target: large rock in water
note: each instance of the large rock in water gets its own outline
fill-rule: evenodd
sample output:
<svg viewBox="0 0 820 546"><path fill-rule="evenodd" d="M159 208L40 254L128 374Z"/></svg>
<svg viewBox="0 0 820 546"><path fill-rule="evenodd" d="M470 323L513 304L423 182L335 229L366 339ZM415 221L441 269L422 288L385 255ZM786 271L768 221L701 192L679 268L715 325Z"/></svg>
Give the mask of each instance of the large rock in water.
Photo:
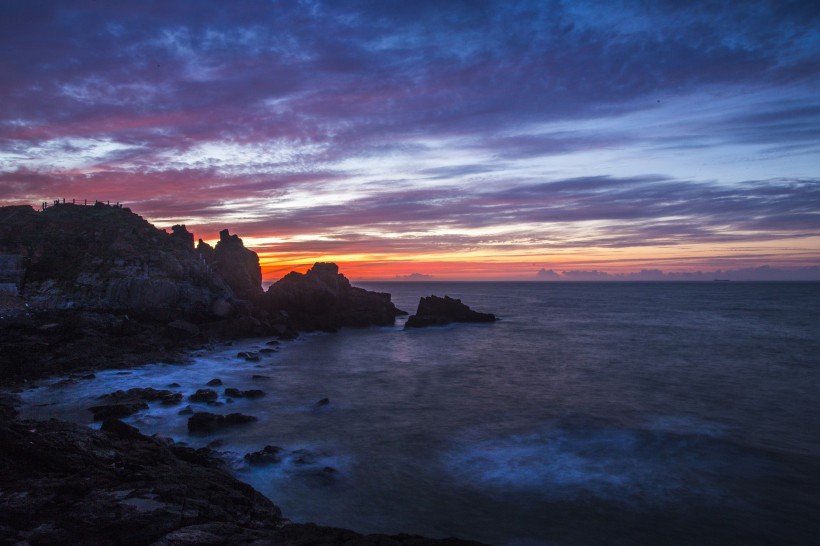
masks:
<svg viewBox="0 0 820 546"><path fill-rule="evenodd" d="M297 329L331 331L347 326L356 327L394 324L396 316L406 314L392 304L390 294L374 292L351 286L349 280L339 272L337 264L332 263L317 263L304 274L291 272L270 287L263 300L265 308L271 312L285 311L293 324Z"/></svg>
<svg viewBox="0 0 820 546"><path fill-rule="evenodd" d="M494 314L477 312L472 310L458 299L451 298L447 296L441 297L432 295L420 298L416 313L408 318L405 327L415 328L428 326L445 325L454 322L493 322L497 320Z"/></svg>

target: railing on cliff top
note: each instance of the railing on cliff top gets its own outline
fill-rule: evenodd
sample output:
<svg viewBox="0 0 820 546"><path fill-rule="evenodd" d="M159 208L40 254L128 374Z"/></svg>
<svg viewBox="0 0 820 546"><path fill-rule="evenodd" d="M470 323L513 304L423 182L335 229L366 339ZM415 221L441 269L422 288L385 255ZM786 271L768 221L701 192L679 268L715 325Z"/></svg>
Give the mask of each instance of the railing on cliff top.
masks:
<svg viewBox="0 0 820 546"><path fill-rule="evenodd" d="M68 201L64 198L54 200L50 203L46 201L41 202L40 210L43 211L52 206L71 204L71 205L88 206L98 206L102 205L120 208L124 207L122 203L118 202L112 205L109 201L105 201L95 200L91 201L86 199L81 200L75 199Z"/></svg>

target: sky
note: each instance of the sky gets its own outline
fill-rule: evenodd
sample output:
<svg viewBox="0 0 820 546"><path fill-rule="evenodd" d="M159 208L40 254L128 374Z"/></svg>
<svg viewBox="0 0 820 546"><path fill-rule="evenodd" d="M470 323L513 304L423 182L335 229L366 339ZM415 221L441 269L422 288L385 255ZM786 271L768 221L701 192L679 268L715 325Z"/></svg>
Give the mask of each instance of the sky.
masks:
<svg viewBox="0 0 820 546"><path fill-rule="evenodd" d="M0 1L0 204L33 204L60 199L118 201L163 229L179 223L209 242L226 226L260 255L266 282L319 261L335 261L350 278L416 280L656 278L721 274L747 276L820 275L820 2L711 0L622 2L476 0L348 1Z"/></svg>

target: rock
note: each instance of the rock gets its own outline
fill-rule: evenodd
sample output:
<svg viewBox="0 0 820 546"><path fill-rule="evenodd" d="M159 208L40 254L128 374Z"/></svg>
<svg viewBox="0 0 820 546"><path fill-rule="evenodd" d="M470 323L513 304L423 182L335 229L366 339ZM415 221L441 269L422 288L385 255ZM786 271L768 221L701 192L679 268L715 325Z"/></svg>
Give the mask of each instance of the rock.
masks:
<svg viewBox="0 0 820 546"><path fill-rule="evenodd" d="M226 388L223 395L235 398L259 398L265 396L264 391L258 389L254 389L242 391L238 389L234 388Z"/></svg>
<svg viewBox="0 0 820 546"><path fill-rule="evenodd" d="M406 323L405 328L416 328L428 326L445 325L454 322L496 322L496 317L492 314L473 311L459 300L446 296L442 298L434 295L420 299L416 314L409 317Z"/></svg>
<svg viewBox="0 0 820 546"><path fill-rule="evenodd" d="M249 398L258 398L263 397L265 396L265 392L261 390L257 389L251 389L243 392L244 397Z"/></svg>
<svg viewBox="0 0 820 546"><path fill-rule="evenodd" d="M217 392L211 389L199 389L193 394L189 396L189 401L194 402L209 402L216 401L218 397Z"/></svg>
<svg viewBox="0 0 820 546"><path fill-rule="evenodd" d="M296 329L332 331L345 326L393 325L396 315L405 313L394 306L389 294L372 292L351 286L347 278L340 274L337 265L332 263L317 263L306 273L291 272L271 286L259 304L271 314L285 312ZM285 338L286 330L280 332L280 338Z"/></svg>
<svg viewBox="0 0 820 546"><path fill-rule="evenodd" d="M265 375L255 374L254 373L251 377L252 380L266 380L270 379L270 377Z"/></svg>
<svg viewBox="0 0 820 546"><path fill-rule="evenodd" d="M226 415L222 415L205 412L195 412L188 420L188 430L192 433L211 433L230 426L246 424L257 421L257 417L234 413Z"/></svg>
<svg viewBox="0 0 820 546"><path fill-rule="evenodd" d="M315 405L319 407L328 405L331 403L330 402L329 398L324 398L320 400L315 404Z"/></svg>
<svg viewBox="0 0 820 546"><path fill-rule="evenodd" d="M108 311L170 323L166 333L172 337L195 335L195 318L210 316L211 303L216 299L233 296L231 289L220 275L212 272L194 250L189 234L183 226L176 226L171 234L157 228L126 208L105 205L92 207L60 203L38 213L30 207L8 214L9 207L0 207L0 253L13 253L27 257L23 294L31 306L40 309L74 309L84 311ZM111 320L108 327L122 328L124 320Z"/></svg>
<svg viewBox="0 0 820 546"><path fill-rule="evenodd" d="M281 454L282 449L278 447L267 445L262 450L244 455L244 459L248 464L256 466L266 465L279 463L282 459Z"/></svg>
<svg viewBox="0 0 820 546"><path fill-rule="evenodd" d="M98 400L121 401L139 400L150 401L162 400L176 393L169 390L163 389L159 390L150 388L131 388L126 391L120 390L100 396Z"/></svg>
<svg viewBox="0 0 820 546"><path fill-rule="evenodd" d="M232 543L246 525L248 533L267 533L255 536L256 542L283 543L275 535L283 522L279 509L254 489L230 476L210 450L186 448L142 435L135 428L116 420L105 420L100 431L56 420L0 425L0 466L3 470L0 509L2 524L0 544L154 544L175 531L193 523L234 526L234 533L220 538L223 544Z"/></svg>
<svg viewBox="0 0 820 546"><path fill-rule="evenodd" d="M291 452L290 455L294 457L293 462L297 465L313 465L316 461L316 453L313 452L306 449L299 449Z"/></svg>
<svg viewBox="0 0 820 546"><path fill-rule="evenodd" d="M183 399L182 393L173 393L160 399L161 405L174 405L180 403Z"/></svg>
<svg viewBox="0 0 820 546"><path fill-rule="evenodd" d="M197 249L203 258L218 274L222 276L233 291L239 298L249 301L253 301L264 293L261 286L262 276L258 255L245 247L241 239L236 235L230 235L228 228L220 231L220 240L213 249L200 239Z"/></svg>
<svg viewBox="0 0 820 546"><path fill-rule="evenodd" d="M113 435L121 439L138 440L144 440L146 437L139 433L138 429L125 423L124 423L117 418L106 418L103 422L100 430Z"/></svg>
<svg viewBox="0 0 820 546"><path fill-rule="evenodd" d="M174 382L167 385L168 388L179 388L181 385L178 383Z"/></svg>
<svg viewBox="0 0 820 546"><path fill-rule="evenodd" d="M207 386L220 386L223 384L221 380L217 378L214 378L206 383Z"/></svg>
<svg viewBox="0 0 820 546"><path fill-rule="evenodd" d="M271 346L276 346L280 344L281 343L277 340L271 340L267 342L266 341L266 345Z"/></svg>
<svg viewBox="0 0 820 546"><path fill-rule="evenodd" d="M263 348L259 350L260 355L261 354L271 354L276 352L276 350L269 348Z"/></svg>
<svg viewBox="0 0 820 546"><path fill-rule="evenodd" d="M304 477L313 485L325 487L336 484L338 473L336 469L330 466L326 466L322 468L308 473Z"/></svg>
<svg viewBox="0 0 820 546"><path fill-rule="evenodd" d="M178 415L192 415L194 412L191 406L185 406L187 407L183 409L178 412Z"/></svg>
<svg viewBox="0 0 820 546"><path fill-rule="evenodd" d="M14 421L13 398L0 392L0 532L0 544L116 544L170 546L189 544L391 544L404 545L440 544L451 546L477 544L451 539L437 541L411 535L361 535L352 531L309 524L292 524L282 518L281 511L259 492L231 476L216 453L206 448L194 449L168 439L143 436L137 429L118 420L104 420L100 431L56 419L45 421ZM310 476L336 473L306 466L301 471L308 481Z"/></svg>
<svg viewBox="0 0 820 546"><path fill-rule="evenodd" d="M93 421L101 421L109 419L118 419L126 417L145 409L148 409L148 404L144 402L132 402L134 403L112 404L94 406L88 409L93 413Z"/></svg>

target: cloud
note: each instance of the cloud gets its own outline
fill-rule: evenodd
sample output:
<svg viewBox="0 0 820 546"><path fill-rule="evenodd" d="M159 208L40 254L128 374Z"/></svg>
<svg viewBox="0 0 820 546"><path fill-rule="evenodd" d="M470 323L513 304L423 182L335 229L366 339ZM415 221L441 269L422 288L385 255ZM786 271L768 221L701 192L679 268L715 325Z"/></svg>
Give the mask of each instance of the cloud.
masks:
<svg viewBox="0 0 820 546"><path fill-rule="evenodd" d="M395 275L396 280L413 281L426 281L435 279L433 275L418 273L413 273L405 275Z"/></svg>
<svg viewBox="0 0 820 546"><path fill-rule="evenodd" d="M544 267L537 272L535 276L537 280L559 280L563 277L552 269L547 270Z"/></svg>
<svg viewBox="0 0 820 546"><path fill-rule="evenodd" d="M820 267L777 268L765 265L757 267L700 271L666 272L656 269L646 269L635 272L625 273L611 273L595 270L574 270L562 271L561 275L542 276L541 272L546 270L542 269L536 276L541 280L592 281L713 281L717 280L726 281L820 281Z"/></svg>
<svg viewBox="0 0 820 546"><path fill-rule="evenodd" d="M500 254L514 256L568 249L663 247L811 239L820 228L817 166L820 102L817 98L820 8L812 2L657 2L651 4L523 1L417 2L218 2L129 4L49 1L8 5L0 22L0 48L13 53L0 59L0 200L33 203L58 197L120 200L157 223L185 222L208 233L227 223L262 239L265 250L303 254L313 252Z"/></svg>

